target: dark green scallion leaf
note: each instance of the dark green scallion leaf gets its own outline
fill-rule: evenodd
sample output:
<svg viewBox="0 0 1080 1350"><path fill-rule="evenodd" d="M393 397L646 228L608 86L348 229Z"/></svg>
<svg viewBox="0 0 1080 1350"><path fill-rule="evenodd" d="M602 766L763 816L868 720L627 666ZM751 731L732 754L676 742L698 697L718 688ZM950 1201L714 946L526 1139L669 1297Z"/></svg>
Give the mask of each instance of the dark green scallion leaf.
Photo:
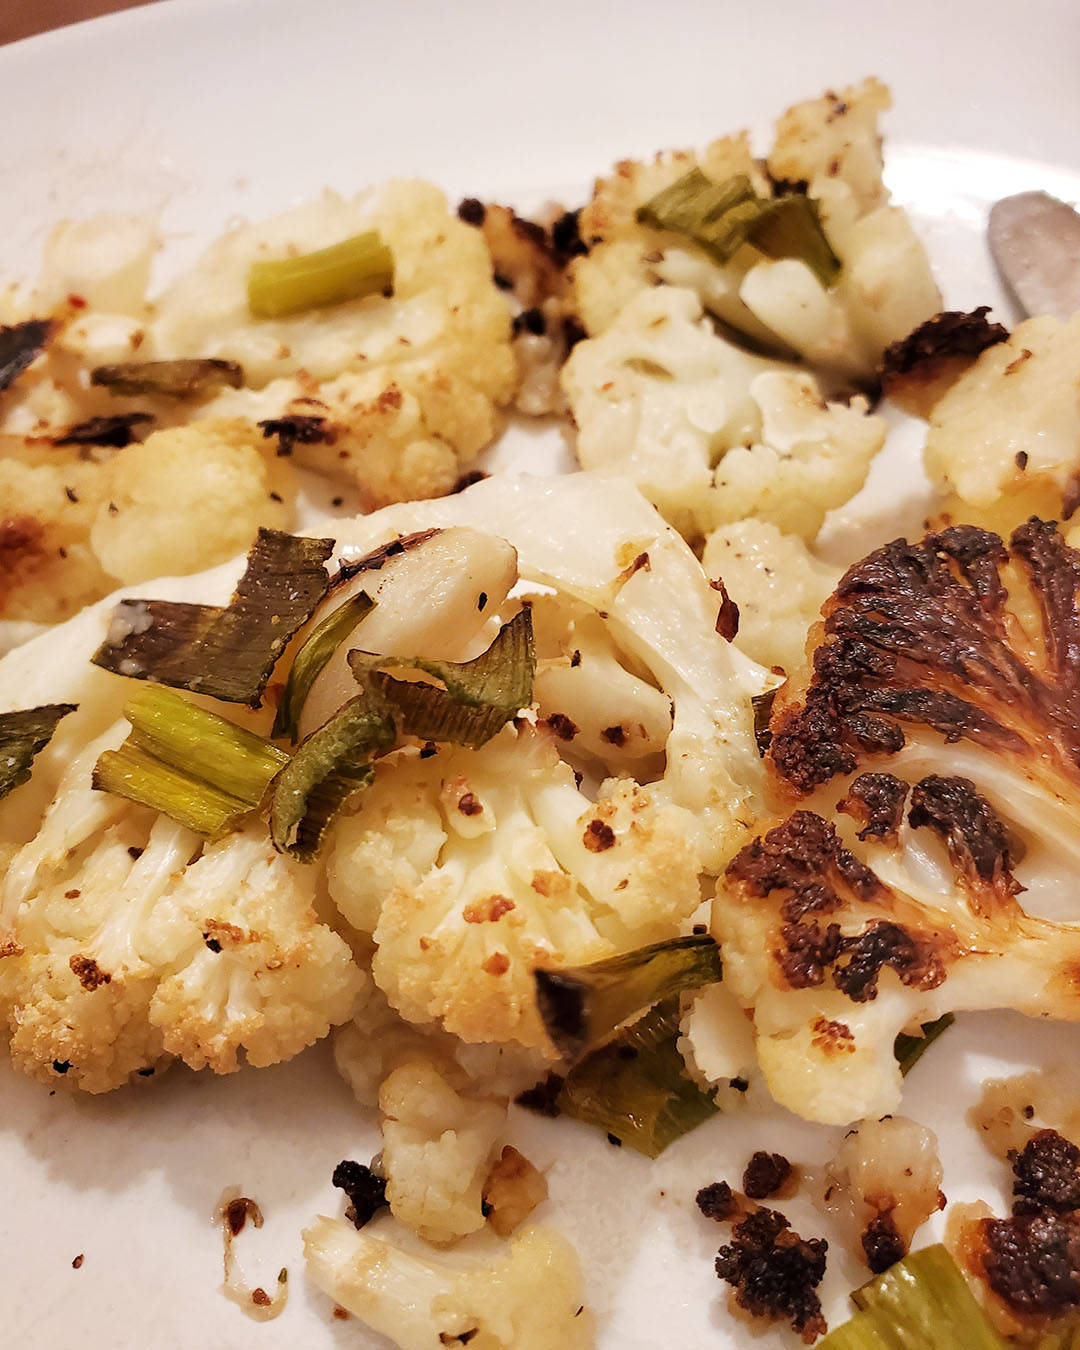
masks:
<svg viewBox="0 0 1080 1350"><path fill-rule="evenodd" d="M902 1074L906 1076L933 1042L955 1022L953 1013L947 1013L934 1021L922 1024L921 1035L911 1035L901 1034L896 1037L894 1045L894 1055L900 1066Z"/></svg>
<svg viewBox="0 0 1080 1350"><path fill-rule="evenodd" d="M621 1023L652 1003L722 979L722 963L716 942L709 936L691 936L660 942L581 967L534 971L538 1007L548 1034L564 1060L573 1061Z"/></svg>
<svg viewBox="0 0 1080 1350"><path fill-rule="evenodd" d="M9 792L29 779L34 758L47 745L61 719L78 707L73 704L55 704L0 714L0 798L5 797Z"/></svg>
<svg viewBox="0 0 1080 1350"><path fill-rule="evenodd" d="M44 349L56 331L57 325L52 319L32 319L13 325L0 325L0 392L7 389Z"/></svg>
<svg viewBox="0 0 1080 1350"><path fill-rule="evenodd" d="M488 649L470 662L458 663L414 657L383 657L364 652L351 652L348 660L359 682L372 684L385 699L403 733L427 740L448 742L476 749L485 743L522 708L531 703L535 659L530 610L526 607L501 629ZM387 668L417 668L441 681L444 688L427 683L396 680L385 673Z"/></svg>
<svg viewBox="0 0 1080 1350"><path fill-rule="evenodd" d="M851 1299L859 1310L848 1322L835 1329L819 1343L819 1350L959 1350L1007 1350L1008 1343L994 1331L957 1265L940 1243L909 1254L884 1273L854 1292Z"/></svg>
<svg viewBox="0 0 1080 1350"><path fill-rule="evenodd" d="M121 637L106 640L92 658L94 663L114 673L207 694L225 701L257 706L274 666L294 633L304 624L326 592L329 580L323 564L333 551L333 540L296 537L277 531L261 528L247 567L227 608L154 600L122 600L113 619L125 631Z"/></svg>
<svg viewBox="0 0 1080 1350"><path fill-rule="evenodd" d="M349 238L329 247L299 256L252 263L247 284L249 308L256 318L279 318L391 290L394 282L394 262L392 252L377 232L370 231Z"/></svg>
<svg viewBox="0 0 1080 1350"><path fill-rule="evenodd" d="M292 664L273 728L273 736L288 736L292 742L296 742L300 716L311 686L337 648L375 605L366 592L361 591L335 609L316 626L297 654Z"/></svg>
<svg viewBox="0 0 1080 1350"><path fill-rule="evenodd" d="M667 1146L714 1114L718 1109L714 1101L689 1078L677 1047L681 1003L677 996L658 1003L641 1018L618 1032L611 1040L585 1056L569 1071L556 1100L561 1112L595 1126L644 1155L656 1158Z"/></svg>
<svg viewBox="0 0 1080 1350"><path fill-rule="evenodd" d="M771 744L770 718L774 701L780 686L751 698L754 717L754 732L757 748L760 756L764 757L768 751Z"/></svg>
<svg viewBox="0 0 1080 1350"><path fill-rule="evenodd" d="M265 739L234 724L162 687L147 687L138 691L128 702L124 711L133 729L119 750L105 752L98 760L92 780L94 789L116 793L152 808L198 832L216 838L260 805L273 778L289 760L288 754Z"/></svg>
<svg viewBox="0 0 1080 1350"><path fill-rule="evenodd" d="M93 385L107 388L111 393L121 396L154 396L180 400L206 397L228 387L239 388L244 384L243 368L235 361L212 358L184 358L171 360L119 363L100 366L92 370L90 378Z"/></svg>
<svg viewBox="0 0 1080 1350"><path fill-rule="evenodd" d="M351 798L373 780L375 755L390 748L396 739L394 723L377 694L369 688L344 705L329 721L305 739L273 783L270 818L271 835L276 848L301 861L312 861L318 854L330 825Z"/></svg>

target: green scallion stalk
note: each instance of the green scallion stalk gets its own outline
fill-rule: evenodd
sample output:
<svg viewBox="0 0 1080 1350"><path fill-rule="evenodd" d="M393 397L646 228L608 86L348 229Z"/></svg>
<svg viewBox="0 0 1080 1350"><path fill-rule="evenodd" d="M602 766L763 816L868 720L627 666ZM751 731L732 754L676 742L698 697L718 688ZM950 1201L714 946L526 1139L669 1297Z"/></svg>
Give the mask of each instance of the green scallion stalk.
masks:
<svg viewBox="0 0 1080 1350"><path fill-rule="evenodd" d="M142 748L127 741L118 750L105 752L99 759L93 773L92 782L94 789L113 793L148 807L209 838L215 839L233 829L252 808L239 799L162 762Z"/></svg>
<svg viewBox="0 0 1080 1350"><path fill-rule="evenodd" d="M534 971L538 1007L548 1035L563 1058L571 1062L633 1015L657 1001L722 979L722 964L717 944L710 936L690 936L656 943L581 967Z"/></svg>
<svg viewBox="0 0 1080 1350"><path fill-rule="evenodd" d="M718 1111L715 1102L689 1078L677 1046L681 1003L677 996L658 1003L641 1018L618 1032L610 1041L585 1056L568 1073L556 1102L563 1113L599 1128L616 1140L652 1158Z"/></svg>
<svg viewBox="0 0 1080 1350"><path fill-rule="evenodd" d="M349 238L324 249L294 257L252 263L248 274L247 287L249 308L256 318L280 318L382 292L393 288L394 262L392 252L376 231L369 231Z"/></svg>
<svg viewBox="0 0 1080 1350"><path fill-rule="evenodd" d="M0 798L5 797L9 792L29 779L34 758L47 745L61 719L78 707L73 704L57 704L0 714Z"/></svg>
<svg viewBox="0 0 1080 1350"><path fill-rule="evenodd" d="M270 781L290 759L289 754L262 737L236 725L161 686L147 686L138 690L128 701L123 712L132 725L131 742L173 768L211 785L253 807L260 804Z"/></svg>
<svg viewBox="0 0 1080 1350"><path fill-rule="evenodd" d="M105 752L96 764L92 779L94 789L112 792L149 807L204 835L215 838L232 828L261 803L273 779L291 757L270 742L190 702L166 688L148 687L139 690L124 708L133 730L119 750Z"/></svg>
<svg viewBox="0 0 1080 1350"><path fill-rule="evenodd" d="M312 685L338 647L372 609L375 602L362 591L340 605L318 624L307 638L294 659L277 713L272 735L287 736L294 744L297 739L300 716Z"/></svg>
<svg viewBox="0 0 1080 1350"><path fill-rule="evenodd" d="M958 1350L1007 1350L1008 1343L994 1331L958 1267L944 1247L939 1244L909 1254L884 1273L854 1292L851 1298L859 1311L847 1322L819 1342L819 1350Z"/></svg>

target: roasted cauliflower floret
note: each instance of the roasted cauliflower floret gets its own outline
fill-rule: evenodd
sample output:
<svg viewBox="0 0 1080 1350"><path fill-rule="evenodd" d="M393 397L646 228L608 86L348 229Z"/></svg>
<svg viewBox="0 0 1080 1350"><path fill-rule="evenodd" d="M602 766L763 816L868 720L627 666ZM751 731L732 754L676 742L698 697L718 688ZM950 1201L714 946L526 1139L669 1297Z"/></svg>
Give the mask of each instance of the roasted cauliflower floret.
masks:
<svg viewBox="0 0 1080 1350"><path fill-rule="evenodd" d="M649 163L620 163L612 177L598 181L593 199L581 213L581 234L590 251L570 266L577 311L590 338L603 334L637 295L660 282L692 289L708 313L765 350L799 357L834 382L871 379L884 348L936 313L942 304L924 251L903 211L886 203L877 117L889 103L888 91L871 79L857 87L791 108L781 119L766 176L752 156L746 133L716 142L701 152L670 152ZM740 175L760 198L806 193L820 216L829 245L842 266L838 277L826 285L799 256L770 257L745 242L723 263L685 233L656 229L637 220L637 210L693 169L718 185Z"/></svg>
<svg viewBox="0 0 1080 1350"><path fill-rule="evenodd" d="M85 459L77 451L5 436L0 441L0 618L58 623L109 589L113 580L92 549L88 535L107 488L106 468L92 451Z"/></svg>
<svg viewBox="0 0 1080 1350"><path fill-rule="evenodd" d="M674 286L643 292L625 307L602 337L577 344L564 369L563 380L578 427L577 451L583 467L606 473L627 473L683 534L693 536L752 515L809 540L816 534L827 511L846 502L862 485L872 459L884 441L885 425L868 414L866 400L855 396L848 405L824 402L812 377L747 354L714 334L692 292Z"/></svg>
<svg viewBox="0 0 1080 1350"><path fill-rule="evenodd" d="M383 859L385 824L400 812L396 767L387 760L355 815L340 824L328 874L333 897L349 922L361 929L375 911L373 974L395 1007L411 1022L435 1021L466 1041L517 1041L541 1050L548 1043L536 1010L531 971L535 965L581 964L667 934L697 905L699 861L689 845L692 832L681 808L661 805L635 783L614 781L594 804L576 787L572 769L559 757L553 732L524 726L508 729L481 751L446 750L406 768L403 786L425 824L388 869Z"/></svg>
<svg viewBox="0 0 1080 1350"><path fill-rule="evenodd" d="M104 570L127 585L157 576L185 574L223 562L247 550L260 527L287 528L296 487L288 464L267 451L266 441L255 427L241 421L210 421L157 432L144 441L119 450L106 468L105 498L99 506L91 529L90 544Z"/></svg>
<svg viewBox="0 0 1080 1350"><path fill-rule="evenodd" d="M1080 856L1075 827L1080 785L1075 706L1080 629L1080 556L1066 547L1053 526L1034 519L1015 531L1007 548L998 537L975 527L955 527L915 544L895 540L850 569L826 605L812 660L780 694L773 711L770 761L776 792L801 806L736 855L716 893L713 930L723 947L725 982L754 1013L760 1062L776 1099L812 1119L836 1123L893 1110L900 1096L900 1069L892 1054L894 1038L950 1011L995 1007L1070 1020L1080 1019L1075 972L1080 954L1080 924L1071 882Z"/></svg>
<svg viewBox="0 0 1080 1350"><path fill-rule="evenodd" d="M0 1001L10 1026L12 1059L25 1072L49 1083L62 1079L89 1092L107 1091L174 1058L219 1072L236 1070L241 1052L256 1066L290 1058L348 1017L362 980L345 943L317 919L311 907L310 882L299 867L274 852L263 830L254 827L202 848L195 834L119 797L93 791L89 776L100 753L123 740L123 724L91 742L73 760L34 837L13 853L0 894Z"/></svg>
<svg viewBox="0 0 1080 1350"><path fill-rule="evenodd" d="M226 235L208 250L199 264L164 293L147 340L155 357L191 355L220 357L241 362L248 388L224 394L204 407L206 416L244 416L254 420L297 414L326 418L326 437L303 450L307 464L355 480L367 506L447 492L456 480L458 463L475 455L498 431L497 409L511 401L517 378L508 310L492 278L490 260L480 235L449 212L441 192L422 182L396 182L349 200L327 193L320 201ZM246 275L252 261L316 249L371 228L380 232L394 255L394 291L280 319L253 319L247 306Z"/></svg>
<svg viewBox="0 0 1080 1350"><path fill-rule="evenodd" d="M733 641L746 654L764 666L793 671L802 663L809 629L819 619L821 607L836 585L839 571L816 558L797 535L783 534L773 525L763 520L748 519L723 526L707 537L701 562L708 576L721 580L739 612L738 630Z"/></svg>
<svg viewBox="0 0 1080 1350"><path fill-rule="evenodd" d="M482 1187L497 1153L497 1142L506 1122L506 1105L460 1096L431 1063L416 1059L394 1070L383 1083L379 1096L383 1138L382 1165L387 1180L386 1197L394 1217L432 1243L446 1243L482 1228L484 1221Z"/></svg>
<svg viewBox="0 0 1080 1350"><path fill-rule="evenodd" d="M583 1284L577 1256L564 1238L538 1226L520 1230L507 1247L499 1247L479 1261L479 1253L416 1255L366 1229L360 1233L342 1221L321 1217L304 1234L308 1274L329 1297L403 1350L435 1350L462 1340L482 1350L587 1350L593 1345L593 1319L583 1302Z"/></svg>
<svg viewBox="0 0 1080 1350"><path fill-rule="evenodd" d="M791 106L777 122L774 144L768 156L768 171L779 180L806 182L811 195L829 200L829 187L834 184L850 197L859 216L883 204L889 196L882 180L883 163L878 118L892 104L888 88L873 77L837 92L829 91L819 98Z"/></svg>
<svg viewBox="0 0 1080 1350"><path fill-rule="evenodd" d="M1046 316L1021 322L1009 339L985 348L973 365L938 402L931 413L924 455L927 472L933 484L944 494L943 512L955 520L972 521L1007 533L1034 512L1048 518L1071 515L1080 465L1080 314L1065 324Z"/></svg>

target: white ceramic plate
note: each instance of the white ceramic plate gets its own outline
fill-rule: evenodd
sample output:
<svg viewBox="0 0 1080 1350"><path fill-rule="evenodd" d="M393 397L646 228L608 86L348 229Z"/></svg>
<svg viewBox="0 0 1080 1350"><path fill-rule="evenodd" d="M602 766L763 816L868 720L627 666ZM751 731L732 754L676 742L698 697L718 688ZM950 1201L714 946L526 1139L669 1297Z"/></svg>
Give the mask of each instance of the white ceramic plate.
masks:
<svg viewBox="0 0 1080 1350"><path fill-rule="evenodd" d="M0 268L14 277L32 272L46 228L59 217L108 207L161 210L174 266L237 215L255 216L305 199L327 184L347 192L392 174L422 174L456 195L490 197L527 207L555 195L572 205L615 158L700 141L746 124L760 134L788 103L875 72L892 84L896 107L888 121L889 181L922 227L951 306L1000 300L981 238L984 209L996 196L1033 186L1080 198L1080 89L1074 77L1080 18L1073 1L912 0L904 7L874 3L580 3L364 3L346 0L172 0L0 50ZM322 1047L287 1066L221 1080L176 1071L144 1090L74 1100L0 1071L0 1342L24 1350L227 1345L237 1350L381 1345L354 1321L342 1322L302 1277L299 1229L318 1212L342 1212L329 1175L340 1157L370 1158L378 1135L356 1110ZM838 1134L779 1115L714 1120L652 1164L570 1123L515 1117L516 1141L550 1176L553 1216L579 1245L605 1349L761 1345L729 1318L711 1260L723 1232L695 1214L692 1194L706 1181L739 1174L751 1149L766 1144L805 1164L827 1156ZM910 1079L904 1108L939 1132L949 1199L998 1198L1001 1177L962 1118L982 1074L1063 1059L1075 1034L1007 1016L969 1018L930 1053ZM223 1188L236 1184L262 1204L266 1227L239 1239L246 1274L271 1286L280 1265L290 1268L291 1305L276 1322L255 1325L221 1296L221 1240L211 1218ZM836 1252L830 1276L830 1308L836 1318L859 1271ZM862 520L900 488L895 457L877 469ZM822 1227L803 1202L784 1206L805 1235Z"/></svg>

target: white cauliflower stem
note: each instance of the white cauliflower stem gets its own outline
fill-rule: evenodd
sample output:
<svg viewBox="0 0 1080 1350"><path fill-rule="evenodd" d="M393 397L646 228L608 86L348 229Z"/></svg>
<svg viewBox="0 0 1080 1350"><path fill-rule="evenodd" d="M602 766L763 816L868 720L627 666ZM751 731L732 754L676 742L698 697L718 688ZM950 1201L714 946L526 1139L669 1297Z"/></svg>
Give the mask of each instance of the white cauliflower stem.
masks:
<svg viewBox="0 0 1080 1350"><path fill-rule="evenodd" d="M592 1316L583 1306L581 1274L575 1254L563 1238L536 1226L520 1230L507 1252L482 1261L475 1255L415 1255L366 1231L358 1232L343 1222L321 1217L305 1232L305 1253L309 1275L324 1292L367 1325L386 1336L401 1350L437 1350L460 1339L482 1350L588 1350L593 1344Z"/></svg>

